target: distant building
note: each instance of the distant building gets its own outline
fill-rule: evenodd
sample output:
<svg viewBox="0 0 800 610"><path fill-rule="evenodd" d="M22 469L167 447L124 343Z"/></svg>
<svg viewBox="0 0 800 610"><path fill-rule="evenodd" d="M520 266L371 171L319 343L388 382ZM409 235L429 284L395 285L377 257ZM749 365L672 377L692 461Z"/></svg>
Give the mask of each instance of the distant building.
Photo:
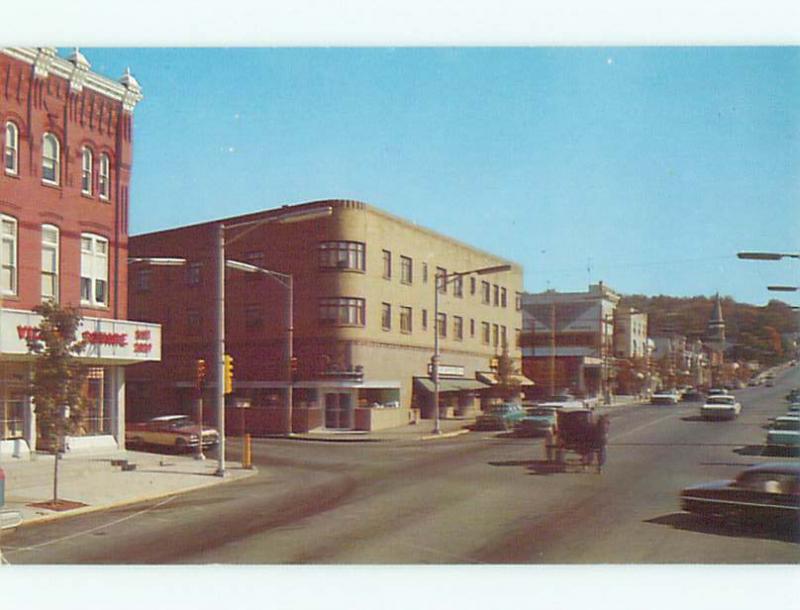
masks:
<svg viewBox="0 0 800 610"><path fill-rule="evenodd" d="M522 339L523 373L536 383L536 390L538 394L567 389L584 394L601 394L607 389L614 355L614 330L615 310L620 300L620 296L601 282L590 286L587 292L560 293L553 290L535 294L526 293L522 295L523 324Z"/></svg>
<svg viewBox="0 0 800 610"><path fill-rule="evenodd" d="M130 241L131 256L185 256L186 268L145 267L130 276L131 312L164 326L164 363L142 367L129 388L130 415L135 419L166 412L192 412L197 395L194 385L196 359L213 362L215 329L215 233L219 221L228 224L264 220L283 213L330 206L332 216L292 224L264 223L236 240L237 230L228 231L227 258L293 276L293 353L297 361L293 381L289 384L287 357L287 290L273 278L229 270L226 285L226 349L234 360L233 394L228 397L229 417L245 415L247 429L256 434L287 431L285 400L290 388L293 398L291 431L316 429L372 430L405 424L418 413L427 418L434 414L430 370L436 327L440 337L440 403L445 414L476 411L480 392L490 387L492 360L506 348L518 363L521 357L516 340L521 327L520 296L522 285L522 267L356 200L326 200L284 207L226 219L135 236ZM510 272L466 276L439 287L439 320L433 319L437 278L450 273L510 264ZM206 393L215 381L212 369Z"/></svg>
<svg viewBox="0 0 800 610"><path fill-rule="evenodd" d="M619 307L615 310L614 329L614 348L615 356L619 358L628 358L643 359L648 356L648 315L631 307Z"/></svg>

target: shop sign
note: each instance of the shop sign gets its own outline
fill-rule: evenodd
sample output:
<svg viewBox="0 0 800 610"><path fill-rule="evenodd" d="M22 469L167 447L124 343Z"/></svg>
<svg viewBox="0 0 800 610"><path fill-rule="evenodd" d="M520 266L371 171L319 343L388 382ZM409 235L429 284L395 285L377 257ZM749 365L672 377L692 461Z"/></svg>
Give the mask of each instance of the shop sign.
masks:
<svg viewBox="0 0 800 610"><path fill-rule="evenodd" d="M111 320L92 318L83 318L78 330L78 336L86 345L83 356L91 358L99 358L115 360L154 361L160 360L161 325L118 320ZM28 342L38 340L41 317L33 312L7 310L3 310L0 328L0 352L24 354L28 352Z"/></svg>
<svg viewBox="0 0 800 610"><path fill-rule="evenodd" d="M465 377L465 370L464 366L456 365L440 364L438 367L440 378L445 377ZM433 373L432 364L428 363L428 374L430 377Z"/></svg>

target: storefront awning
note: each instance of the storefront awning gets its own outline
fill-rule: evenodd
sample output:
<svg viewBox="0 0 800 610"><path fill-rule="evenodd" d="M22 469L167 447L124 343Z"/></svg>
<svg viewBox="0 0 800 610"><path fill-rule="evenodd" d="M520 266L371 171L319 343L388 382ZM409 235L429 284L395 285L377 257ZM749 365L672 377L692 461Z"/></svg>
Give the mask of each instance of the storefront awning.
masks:
<svg viewBox="0 0 800 610"><path fill-rule="evenodd" d="M470 379L440 379L439 386L439 392L446 392L473 391L484 389L488 386L480 381ZM417 377L414 380L416 386L431 393L434 393L434 384L431 379L423 377Z"/></svg>
<svg viewBox="0 0 800 610"><path fill-rule="evenodd" d="M498 382L496 373L492 372L479 372L476 373L477 379L488 385L496 386ZM520 374L510 375L512 381L524 387L530 387L536 384L530 379Z"/></svg>

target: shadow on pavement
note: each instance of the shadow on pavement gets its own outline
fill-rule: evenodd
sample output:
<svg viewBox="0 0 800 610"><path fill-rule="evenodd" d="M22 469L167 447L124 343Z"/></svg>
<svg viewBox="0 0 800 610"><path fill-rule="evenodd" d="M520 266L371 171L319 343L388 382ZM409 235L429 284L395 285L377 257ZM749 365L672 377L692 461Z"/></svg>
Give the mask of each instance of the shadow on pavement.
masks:
<svg viewBox="0 0 800 610"><path fill-rule="evenodd" d="M737 448L732 451L738 455L747 456L758 456L767 455L765 451L765 447L761 445L749 445Z"/></svg>
<svg viewBox="0 0 800 610"><path fill-rule="evenodd" d="M589 473L595 473L595 468L590 466L584 467L578 460L568 460L562 463L544 460L511 460L507 461L489 462L489 466L502 467L514 466L519 467L525 467L530 475L574 474Z"/></svg>
<svg viewBox="0 0 800 610"><path fill-rule="evenodd" d="M669 526L681 530L699 533L730 537L774 540L778 541L800 543L800 528L772 523L753 523L724 521L720 519L683 512L677 512L647 520L643 522Z"/></svg>

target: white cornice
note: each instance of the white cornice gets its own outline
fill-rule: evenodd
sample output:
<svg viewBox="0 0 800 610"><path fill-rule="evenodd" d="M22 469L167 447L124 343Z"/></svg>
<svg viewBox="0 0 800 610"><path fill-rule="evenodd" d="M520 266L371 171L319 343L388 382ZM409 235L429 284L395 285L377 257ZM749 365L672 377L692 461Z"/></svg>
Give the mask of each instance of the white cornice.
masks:
<svg viewBox="0 0 800 610"><path fill-rule="evenodd" d="M45 76L53 74L71 82L76 71L76 66L70 61L53 54L54 50L50 48L20 47L1 48L0 51L4 54L37 67L37 76ZM122 102L125 110L132 113L136 104L144 98L138 86L132 87L127 86L88 70L82 82L82 86L117 101ZM43 57L49 61L42 61Z"/></svg>

